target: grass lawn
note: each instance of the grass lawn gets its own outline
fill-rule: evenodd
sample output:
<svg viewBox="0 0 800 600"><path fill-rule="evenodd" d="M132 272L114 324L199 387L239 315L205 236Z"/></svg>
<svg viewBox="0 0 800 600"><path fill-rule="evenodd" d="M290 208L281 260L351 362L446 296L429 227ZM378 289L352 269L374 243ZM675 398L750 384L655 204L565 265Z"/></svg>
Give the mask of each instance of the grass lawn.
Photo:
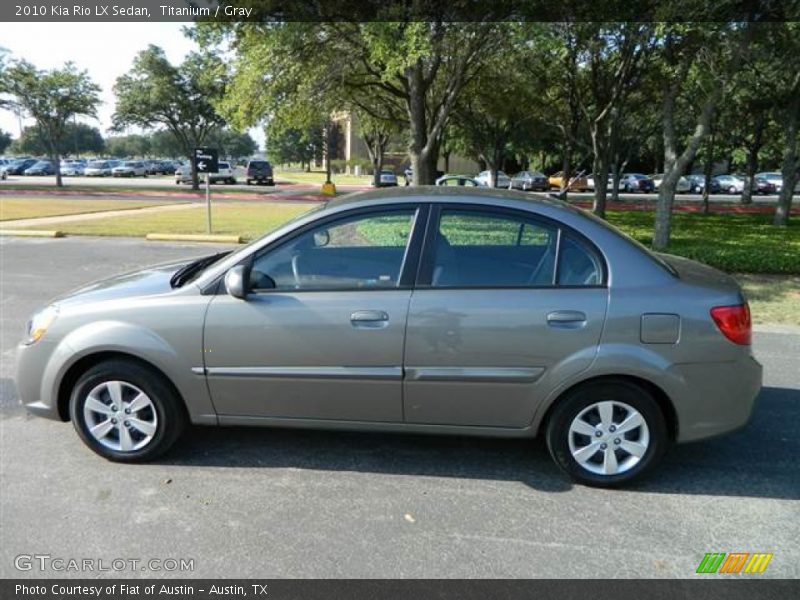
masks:
<svg viewBox="0 0 800 600"><path fill-rule="evenodd" d="M142 236L152 233L201 234L206 233L206 213L204 205L195 208L171 212L143 214L86 221L67 222L57 225L59 230L74 235ZM307 204L274 203L266 205L228 203L212 205L212 224L214 233L240 235L247 240L256 238L315 206Z"/></svg>
<svg viewBox="0 0 800 600"><path fill-rule="evenodd" d="M65 198L46 199L17 197L0 197L0 221L41 217L69 215L114 210L134 209L169 204L168 202L154 201L119 200L76 200Z"/></svg>
<svg viewBox="0 0 800 600"><path fill-rule="evenodd" d="M273 173L276 181L286 182L319 184L320 186L325 182L326 174L324 171L312 171L312 172L280 170L276 168ZM368 185L372 183L372 177L368 175L360 176L341 174L332 174L331 180L336 184Z"/></svg>
<svg viewBox="0 0 800 600"><path fill-rule="evenodd" d="M753 321L757 323L778 323L800 325L800 276L795 276L736 274L737 279L743 287L750 304Z"/></svg>
<svg viewBox="0 0 800 600"><path fill-rule="evenodd" d="M772 214L720 214L674 213L672 223L671 243L667 252L700 261L727 272L734 273L786 274L800 275L800 220L794 217L787 228L778 228L771 225ZM654 213L647 211L633 211L609 211L608 216L609 221L647 246L652 244Z"/></svg>

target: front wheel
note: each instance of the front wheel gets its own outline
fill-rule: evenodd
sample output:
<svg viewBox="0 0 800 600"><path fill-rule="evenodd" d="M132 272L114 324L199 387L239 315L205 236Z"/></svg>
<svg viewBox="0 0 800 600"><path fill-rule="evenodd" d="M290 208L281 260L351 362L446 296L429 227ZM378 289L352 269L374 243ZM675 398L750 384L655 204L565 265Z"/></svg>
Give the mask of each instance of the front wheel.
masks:
<svg viewBox="0 0 800 600"><path fill-rule="evenodd" d="M736 188L733 186L731 186L728 191L729 193L729 194L733 195L737 193Z"/></svg>
<svg viewBox="0 0 800 600"><path fill-rule="evenodd" d="M653 395L637 384L626 381L602 381L579 387L560 400L547 423L546 442L551 455L559 467L578 482L591 486L610 487L625 484L650 470L660 459L666 451L669 441L665 419Z"/></svg>
<svg viewBox="0 0 800 600"><path fill-rule="evenodd" d="M184 430L187 420L184 408L168 383L160 374L136 362L123 360L112 360L98 364L87 371L74 386L70 400L70 417L79 436L90 449L107 459L119 462L142 462L154 459L168 450L175 442Z"/></svg>

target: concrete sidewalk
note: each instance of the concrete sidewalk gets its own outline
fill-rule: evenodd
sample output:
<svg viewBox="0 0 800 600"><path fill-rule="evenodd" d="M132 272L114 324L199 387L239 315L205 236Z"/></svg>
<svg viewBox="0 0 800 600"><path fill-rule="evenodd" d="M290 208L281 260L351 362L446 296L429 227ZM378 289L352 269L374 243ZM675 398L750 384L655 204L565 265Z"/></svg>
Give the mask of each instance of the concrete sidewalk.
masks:
<svg viewBox="0 0 800 600"><path fill-rule="evenodd" d="M197 207L199 203L182 203L180 204L172 204L134 209L125 209L66 215L42 217L0 221L0 229L12 229L28 227L34 227L69 222L101 219L118 216L127 216L150 213L183 210Z"/></svg>

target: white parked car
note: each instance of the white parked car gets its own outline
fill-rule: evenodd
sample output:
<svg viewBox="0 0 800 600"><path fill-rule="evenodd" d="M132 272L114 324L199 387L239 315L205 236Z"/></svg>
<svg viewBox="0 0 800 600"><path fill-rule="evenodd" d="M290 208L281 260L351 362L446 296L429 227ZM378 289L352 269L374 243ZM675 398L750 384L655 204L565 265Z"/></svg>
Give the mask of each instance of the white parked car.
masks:
<svg viewBox="0 0 800 600"><path fill-rule="evenodd" d="M497 179L495 182L495 187L500 188L509 188L511 184L511 179L504 171L497 171ZM491 173L488 169L480 173L474 178L480 186L488 187L490 181Z"/></svg>
<svg viewBox="0 0 800 600"><path fill-rule="evenodd" d="M741 194L743 191L745 183L744 179L734 175L719 175L714 178L720 186L720 191L724 193L726 192L730 194Z"/></svg>
<svg viewBox="0 0 800 600"><path fill-rule="evenodd" d="M687 193L691 191L692 187L692 183L685 177L681 176L678 181L676 188L676 193ZM665 174L655 174L650 176L654 183L656 191L659 189L664 178Z"/></svg>
<svg viewBox="0 0 800 600"><path fill-rule="evenodd" d="M84 175L88 177L100 177L111 176L111 164L107 161L90 161L84 170Z"/></svg>
<svg viewBox="0 0 800 600"><path fill-rule="evenodd" d="M783 185L783 178L782 173L778 172L765 172L761 173L757 173L754 178L762 178L775 185L776 190L777 194L781 192Z"/></svg>
<svg viewBox="0 0 800 600"><path fill-rule="evenodd" d="M216 183L235 184L236 180L234 176L234 172L229 162L218 162L218 172L210 174L210 183L212 184ZM189 180L191 180L191 171L189 168Z"/></svg>
<svg viewBox="0 0 800 600"><path fill-rule="evenodd" d="M589 175L586 179L587 184L587 188L591 191L595 191L595 184L593 175ZM613 180L611 176L608 177L606 189L610 192L613 191Z"/></svg>
<svg viewBox="0 0 800 600"><path fill-rule="evenodd" d="M136 177L140 176L145 178L148 176L147 169L147 165L142 161L124 161L119 165L112 168L112 175L115 177Z"/></svg>
<svg viewBox="0 0 800 600"><path fill-rule="evenodd" d="M85 173L86 164L82 161L76 160L63 160L60 164L60 172L62 176L83 176Z"/></svg>

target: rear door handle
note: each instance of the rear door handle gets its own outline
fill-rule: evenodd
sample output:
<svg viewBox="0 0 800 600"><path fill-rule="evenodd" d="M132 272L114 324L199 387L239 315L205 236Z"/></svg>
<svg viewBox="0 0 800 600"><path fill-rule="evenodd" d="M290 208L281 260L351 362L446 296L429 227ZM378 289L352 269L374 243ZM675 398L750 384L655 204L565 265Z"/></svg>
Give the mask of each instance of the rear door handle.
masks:
<svg viewBox="0 0 800 600"><path fill-rule="evenodd" d="M382 328L387 326L389 321L389 316L386 312L378 310L360 310L352 312L350 318L352 326L360 328Z"/></svg>
<svg viewBox="0 0 800 600"><path fill-rule="evenodd" d="M547 314L547 322L551 327L562 328L582 328L586 323L586 313L579 311L563 310L565 311L554 311Z"/></svg>

